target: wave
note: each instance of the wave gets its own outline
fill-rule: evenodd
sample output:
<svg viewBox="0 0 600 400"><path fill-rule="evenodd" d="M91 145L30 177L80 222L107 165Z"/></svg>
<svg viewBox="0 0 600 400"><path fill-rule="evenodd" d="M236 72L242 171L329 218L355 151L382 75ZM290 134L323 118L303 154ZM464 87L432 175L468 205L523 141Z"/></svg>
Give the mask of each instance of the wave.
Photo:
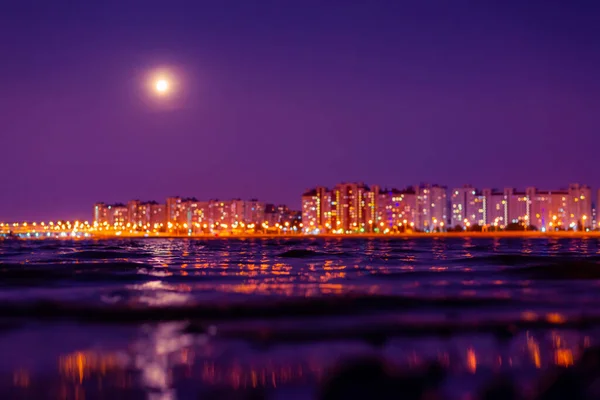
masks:
<svg viewBox="0 0 600 400"><path fill-rule="evenodd" d="M314 242L318 240L318 238L307 237L307 238L303 240L288 238L261 238L261 245L269 247L280 247L297 246L304 245L308 242Z"/></svg>
<svg viewBox="0 0 600 400"><path fill-rule="evenodd" d="M509 254L493 254L491 255L484 255L472 257L467 257L455 260L453 261L456 263L481 264L483 263L488 264L492 264L505 266L522 265L534 262L543 262L550 258L549 256L537 255Z"/></svg>
<svg viewBox="0 0 600 400"><path fill-rule="evenodd" d="M554 263L506 269L503 271L509 274L528 278L526 279L547 280L600 280L600 265L598 262L583 260L570 260L568 261L561 261Z"/></svg>
<svg viewBox="0 0 600 400"><path fill-rule="evenodd" d="M141 252L137 251L133 252L113 251L85 250L81 251L76 251L74 252L61 254L60 256L64 258L83 260L91 260L114 259L142 258L147 258L151 255Z"/></svg>
<svg viewBox="0 0 600 400"><path fill-rule="evenodd" d="M468 271L460 270L441 270L437 271L425 270L409 270L398 272L390 272L373 270L368 274L363 275L370 278L387 280L420 279L420 278L427 279L440 279L444 278L449 279L454 278L463 279L489 278L492 276L490 271L480 270L472 270Z"/></svg>
<svg viewBox="0 0 600 400"><path fill-rule="evenodd" d="M293 250L288 250L282 253L278 254L278 257L285 258L308 258L321 256L326 255L326 253L314 251L313 250L301 249L291 249Z"/></svg>
<svg viewBox="0 0 600 400"><path fill-rule="evenodd" d="M497 254L483 255L471 257L466 257L453 260L450 262L461 264L489 264L501 266L516 266L551 263L551 264L562 263L567 263L575 261L597 262L600 261L600 257L594 255L586 256L576 253L564 253L534 254Z"/></svg>
<svg viewBox="0 0 600 400"><path fill-rule="evenodd" d="M328 256L333 257L343 257L352 255L346 252L321 252L305 249L291 249L277 255L277 257L286 258L308 258Z"/></svg>
<svg viewBox="0 0 600 400"><path fill-rule="evenodd" d="M257 318L291 318L352 315L371 315L376 312L416 310L421 309L454 310L458 307L477 308L496 306L507 306L517 304L513 299L489 298L479 298L441 297L431 298L417 297L356 295L350 296L324 297L307 299L303 298L277 299L264 297L259 300L255 299L242 302L213 304L209 303L192 303L188 305L151 307L139 305L118 304L97 306L93 304L45 301L14 303L0 303L0 317L25 317L51 319L69 319L79 321L134 323L158 321L174 321L194 319L229 320Z"/></svg>
<svg viewBox="0 0 600 400"><path fill-rule="evenodd" d="M10 258L27 254L25 251L20 251L22 252L8 252L0 253L0 259L5 258Z"/></svg>
<svg viewBox="0 0 600 400"><path fill-rule="evenodd" d="M49 285L58 283L62 281L76 282L97 281L135 281L144 280L143 275L137 274L141 270L158 270L158 268L147 264L121 261L123 262L97 263L52 263L48 264L38 263L18 264L4 263L0 263L0 286L30 286Z"/></svg>
<svg viewBox="0 0 600 400"><path fill-rule="evenodd" d="M509 319L469 321L456 321L451 319L428 322L414 321L396 321L392 318L378 322L372 321L368 323L342 324L331 324L323 326L322 324L307 325L301 328L282 324L273 324L267 328L261 324L254 326L231 326L219 328L219 337L224 339L241 340L262 345L273 345L307 343L334 341L363 341L380 347L390 340L396 338L451 337L463 335L484 334L491 335L501 342L511 339L519 333L531 330L559 329L563 330L589 330L600 326L600 315L576 317L558 322L542 318L535 320L529 320L513 318ZM202 329L207 325L192 320L188 333L202 333Z"/></svg>
<svg viewBox="0 0 600 400"><path fill-rule="evenodd" d="M428 250L421 249L403 248L393 248L389 250L390 253L395 254L415 254L431 252Z"/></svg>

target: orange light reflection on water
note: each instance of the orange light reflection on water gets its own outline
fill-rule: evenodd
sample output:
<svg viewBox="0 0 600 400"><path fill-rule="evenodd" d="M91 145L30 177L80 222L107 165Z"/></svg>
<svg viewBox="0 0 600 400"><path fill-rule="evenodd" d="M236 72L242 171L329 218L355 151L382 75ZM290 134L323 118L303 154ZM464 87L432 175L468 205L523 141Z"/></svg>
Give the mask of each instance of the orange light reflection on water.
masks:
<svg viewBox="0 0 600 400"><path fill-rule="evenodd" d="M556 349L555 352L555 361L556 365L564 367L568 367L573 365L574 361L573 358L573 354L571 350L569 349Z"/></svg>
<svg viewBox="0 0 600 400"><path fill-rule="evenodd" d="M526 339L528 351L532 360L532 361L536 368L541 368L541 359L539 345L532 336L531 337L528 331Z"/></svg>
<svg viewBox="0 0 600 400"><path fill-rule="evenodd" d="M556 365L563 367L571 367L574 363L574 357L573 352L569 347L568 349L568 344L558 332L552 332L552 339L554 351L554 361ZM584 342L585 345L585 339Z"/></svg>
<svg viewBox="0 0 600 400"><path fill-rule="evenodd" d="M25 388L29 387L30 383L30 375L28 371L24 369L17 369L13 374L13 385L17 387L24 388Z"/></svg>
<svg viewBox="0 0 600 400"><path fill-rule="evenodd" d="M100 354L93 352L86 352L79 351L65 355L59 357L59 373L69 381L81 383L95 373L101 376L106 375L107 371L122 367L116 356L112 354Z"/></svg>
<svg viewBox="0 0 600 400"><path fill-rule="evenodd" d="M477 369L477 357L475 352L473 348L468 348L467 351L467 355L466 362L467 368L471 373L475 373Z"/></svg>
<svg viewBox="0 0 600 400"><path fill-rule="evenodd" d="M60 379L57 386L58 394L64 394L64 398L86 398L93 392L111 388L131 389L142 385L136 377L136 369L150 374L159 363L162 369L160 376L165 382L165 393L187 380L197 380L210 385L224 385L234 389L245 388L276 388L286 384L298 384L303 382L320 381L331 366L320 359L313 360L311 356L287 361L268 356L250 360L243 356L227 361L215 359L210 346L197 346L178 330L166 332L162 339L169 348L175 341L183 346L172 351L159 345L159 351L146 353L147 343L134 353L105 353L88 350L72 352L58 357L58 367ZM545 358L560 367L572 367L582 351L573 342L589 344L589 337L575 337L552 331L551 343L541 345L528 331L525 337L521 336L516 343L526 339L526 353L520 345L513 347L515 353L501 356L489 353L484 347L477 353L473 343L461 347L461 353L466 355L460 361L468 373L475 374L479 369L496 368L503 365L511 369L515 364L518 368L528 359L537 369L542 367L541 348L546 350ZM418 368L433 357L450 370L455 361L448 350L441 348L432 355L417 348L409 350L404 359L409 368ZM31 390L40 385L27 369L17 368L12 373L12 383L14 387ZM140 356L145 354L145 361L139 364Z"/></svg>
<svg viewBox="0 0 600 400"><path fill-rule="evenodd" d="M336 283L326 283L299 285L290 283L253 283L252 282L234 285L221 285L220 290L227 292L231 292L245 294L258 294L263 295L276 294L288 296L293 296L302 291L307 297L321 294L341 294L350 291L351 287Z"/></svg>

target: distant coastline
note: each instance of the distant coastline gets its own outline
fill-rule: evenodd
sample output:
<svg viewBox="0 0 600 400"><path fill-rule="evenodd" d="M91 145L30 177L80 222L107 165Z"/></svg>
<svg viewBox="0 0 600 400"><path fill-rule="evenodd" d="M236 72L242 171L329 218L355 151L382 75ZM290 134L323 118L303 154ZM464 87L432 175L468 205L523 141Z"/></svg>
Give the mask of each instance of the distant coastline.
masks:
<svg viewBox="0 0 600 400"><path fill-rule="evenodd" d="M551 232L529 231L509 231L487 232L441 232L429 233L423 232L384 234L371 233L345 234L318 234L314 235L298 234L256 234L212 235L208 234L200 235L182 235L164 234L144 236L145 235L123 235L119 236L111 235L103 235L105 236L94 235L93 237L98 238L102 237L109 238L138 238L142 237L147 238L234 238L294 238L298 239L323 238L351 239L354 238L378 239L393 238L412 238L461 237L488 238L501 237L522 237L539 238L556 237L565 238L572 237L576 238L587 237L596 237L600 238L600 231L590 231L586 232L576 231L561 231Z"/></svg>
<svg viewBox="0 0 600 400"><path fill-rule="evenodd" d="M446 232L426 233L422 232L385 234L320 234L316 235L294 234L213 234L178 235L172 234L123 234L119 235L111 234L90 234L86 236L50 236L29 237L21 235L12 237L0 236L0 240L4 239L33 240L55 239L66 240L80 240L84 239L93 240L134 239L296 239L305 240L327 238L344 240L359 239L399 239L422 238L543 238L600 238L600 231L590 231L586 232L576 231L558 231L554 232L522 231L476 232Z"/></svg>

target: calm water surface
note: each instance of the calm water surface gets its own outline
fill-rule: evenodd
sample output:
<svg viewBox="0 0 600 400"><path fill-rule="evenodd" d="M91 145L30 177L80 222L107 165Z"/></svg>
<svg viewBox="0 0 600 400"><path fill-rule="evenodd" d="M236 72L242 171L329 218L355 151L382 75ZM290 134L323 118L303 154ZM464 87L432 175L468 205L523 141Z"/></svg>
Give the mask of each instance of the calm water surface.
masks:
<svg viewBox="0 0 600 400"><path fill-rule="evenodd" d="M357 355L376 355L405 370L417 369L431 361L437 361L447 369L442 389L448 399L465 399L479 390L482 382L500 371L516 378L525 393L531 389L537 376L551 366L571 367L585 348L600 343L600 242L596 239L441 238L409 239L218 239L206 240L162 239L83 241L0 241L0 398L151 398L162 399L263 397L277 399L314 398L331 368L341 361Z"/></svg>

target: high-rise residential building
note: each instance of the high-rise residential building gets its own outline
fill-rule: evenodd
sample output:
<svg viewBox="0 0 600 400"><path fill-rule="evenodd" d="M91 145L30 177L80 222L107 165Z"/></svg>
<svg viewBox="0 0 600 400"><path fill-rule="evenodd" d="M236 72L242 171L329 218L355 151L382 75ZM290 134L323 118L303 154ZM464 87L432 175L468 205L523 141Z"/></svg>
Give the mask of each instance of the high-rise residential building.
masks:
<svg viewBox="0 0 600 400"><path fill-rule="evenodd" d="M279 223L284 225L287 223L291 225L299 225L302 221L302 213L296 210L292 210L287 207L288 206L282 205L277 206L277 210L281 217L280 218Z"/></svg>
<svg viewBox="0 0 600 400"><path fill-rule="evenodd" d="M168 197L166 200L166 214L167 222L173 225L177 224L182 225L186 222L185 206L182 202L182 198L177 196L173 197Z"/></svg>
<svg viewBox="0 0 600 400"><path fill-rule="evenodd" d="M265 203L261 202L256 199L247 200L235 199L230 202L230 207L231 223L234 228L243 228L249 225L261 225L264 221Z"/></svg>
<svg viewBox="0 0 600 400"><path fill-rule="evenodd" d="M523 192L519 192L512 189L505 189L504 193L508 223L527 225L542 231L561 229L574 229L591 228L592 224L591 190L586 186L575 185L570 186L568 191L563 190L551 191L541 191L534 187L529 187Z"/></svg>
<svg viewBox="0 0 600 400"><path fill-rule="evenodd" d="M265 210L266 204L256 199L252 199L245 202L245 207L244 211L243 218L246 224L250 224L259 225L264 222L265 214Z"/></svg>
<svg viewBox="0 0 600 400"><path fill-rule="evenodd" d="M329 231L331 227L331 193L326 187L317 187L317 188L307 191L302 196L302 209L303 231L307 233L323 233Z"/></svg>
<svg viewBox="0 0 600 400"><path fill-rule="evenodd" d="M230 211L231 219L230 223L232 227L237 228L242 223L246 223L244 218L246 205L246 201L239 199L235 199L230 201Z"/></svg>
<svg viewBox="0 0 600 400"><path fill-rule="evenodd" d="M370 230L376 232L395 231L403 231L414 228L416 208L416 193L414 188L410 187L404 190L390 189L380 190L379 195L377 218L374 220L368 220L370 226L373 221L373 228Z"/></svg>
<svg viewBox="0 0 600 400"><path fill-rule="evenodd" d="M292 231L297 232L301 230L302 222L302 212L295 210L288 210L284 213L283 224L285 231Z"/></svg>
<svg viewBox="0 0 600 400"><path fill-rule="evenodd" d="M365 193L365 211L364 209L365 219L366 223L363 231L371 232L375 232L379 230L380 226L379 224L381 219L380 214L380 210L382 197L387 198L384 196L382 196L380 187L377 185L372 185L369 190Z"/></svg>
<svg viewBox="0 0 600 400"><path fill-rule="evenodd" d="M130 213L130 222L135 224L138 229L143 230L151 229L150 221L151 213L151 204L154 202L141 202L137 208L137 216L136 220L132 221Z"/></svg>
<svg viewBox="0 0 600 400"><path fill-rule="evenodd" d="M318 207L319 207L319 201L316 190L312 189L303 193L301 200L301 204L303 227L303 233L314 234L320 233L320 223ZM272 226L278 223L278 217L275 212L267 211L267 213L269 220L267 221L269 226Z"/></svg>
<svg viewBox="0 0 600 400"><path fill-rule="evenodd" d="M266 226L270 228L276 227L277 225L286 226L286 225L291 226L297 221L298 217L298 212L291 210L285 205L279 205L267 204L265 206L264 219L263 223L266 223ZM300 222L304 222L304 213L300 211ZM307 231L303 230L303 232L309 232Z"/></svg>
<svg viewBox="0 0 600 400"><path fill-rule="evenodd" d="M507 204L505 209L506 213L507 226L511 224L515 224L530 225L530 213L531 215L529 196L535 192L535 188L529 188L524 192L519 192L512 188L504 188L504 200Z"/></svg>
<svg viewBox="0 0 600 400"><path fill-rule="evenodd" d="M529 225L543 232L550 230L554 230L563 226L566 217L568 191L541 191L534 188L528 188L526 192L529 200Z"/></svg>
<svg viewBox="0 0 600 400"><path fill-rule="evenodd" d="M508 217L507 207L507 203L503 192L487 188L482 190L482 198L483 218L484 218L483 225L490 227L496 227L502 229L506 226Z"/></svg>
<svg viewBox="0 0 600 400"><path fill-rule="evenodd" d="M567 225L570 229L579 230L586 230L592 228L592 202L591 189L589 186L577 184L570 184L568 191L568 208Z"/></svg>
<svg viewBox="0 0 600 400"><path fill-rule="evenodd" d="M209 213L208 208L209 202L205 201L196 201L192 208L190 224L194 227L194 231L199 231L206 232L208 228L209 220Z"/></svg>
<svg viewBox="0 0 600 400"><path fill-rule="evenodd" d="M93 220L94 224L100 226L107 225L111 227L125 227L129 223L128 212L128 207L120 203L114 204L96 203L94 206L94 216Z"/></svg>
<svg viewBox="0 0 600 400"><path fill-rule="evenodd" d="M159 204L153 201L145 202L138 200L130 200L127 205L119 204L108 205L104 203L95 203L93 211L93 220L97 226L114 225L125 228L130 231L165 232L180 234L194 234L225 230L237 230L260 229L266 221L265 209L266 204L256 199L246 200L237 199L228 201L212 200L205 203L194 198L168 197L165 204ZM301 226L297 219L297 213L281 205L273 208L275 224L279 224L291 230L293 225L298 230Z"/></svg>
<svg viewBox="0 0 600 400"><path fill-rule="evenodd" d="M149 230L152 229L151 219L152 215L152 206L157 203L154 201L144 202L140 203L137 209L138 216L137 217L137 221L135 221L135 224L145 230Z"/></svg>
<svg viewBox="0 0 600 400"><path fill-rule="evenodd" d="M209 226L211 230L230 229L234 222L231 213L231 209L232 201L224 201L216 199L208 201L208 216Z"/></svg>
<svg viewBox="0 0 600 400"><path fill-rule="evenodd" d="M332 192L331 209L332 219L332 230L342 233L360 232L360 228L364 230L366 222L365 219L365 193L369 191L368 187L362 183L342 183L335 186Z"/></svg>
<svg viewBox="0 0 600 400"><path fill-rule="evenodd" d="M304 193L302 197L302 214L303 232L308 233L315 233L334 232L339 233L364 232L367 227L368 216L372 218L376 214L378 197L376 194L378 189L371 190L362 183L342 183L337 185L330 191L323 187L318 187Z"/></svg>
<svg viewBox="0 0 600 400"><path fill-rule="evenodd" d="M451 215L451 226L459 226L464 228L466 222L467 222L466 216L467 202L468 204L467 195L468 192L472 191L472 187L466 185L461 188L456 188L452 189L451 197L451 207L450 211Z"/></svg>
<svg viewBox="0 0 600 400"><path fill-rule="evenodd" d="M278 206L277 206L273 204L266 204L265 207L265 214L263 223L266 227L270 227L275 226L275 225L280 223L280 219L281 217L279 212L278 211ZM303 213L303 220L304 218L304 211ZM304 200L303 203L304 205Z"/></svg>
<svg viewBox="0 0 600 400"><path fill-rule="evenodd" d="M468 217L471 225L483 226L481 227L486 226L487 222L486 223L485 202L485 198L481 192L477 192L473 199L473 207L470 207Z"/></svg>
<svg viewBox="0 0 600 400"><path fill-rule="evenodd" d="M401 190L398 197L398 201L400 202L400 217L404 225L409 225L406 228L410 227L411 231L415 226L415 222L417 218L416 214L417 210L417 193L415 187L408 187L408 188Z"/></svg>
<svg viewBox="0 0 600 400"><path fill-rule="evenodd" d="M118 204L109 205L108 208L109 219L108 224L114 227L114 226L121 227L125 227L128 223L129 219L128 218L128 209L126 205L120 203L116 203Z"/></svg>
<svg viewBox="0 0 600 400"><path fill-rule="evenodd" d="M134 225L135 224L137 226L141 225L141 221L139 217L139 208L141 204L141 200L131 200L127 202L128 216L128 221L130 225Z"/></svg>
<svg viewBox="0 0 600 400"><path fill-rule="evenodd" d="M183 198L178 204L177 208L179 212L175 221L179 224L179 228L183 231L191 234L199 231L200 224L204 222L202 216L204 215L203 202L198 201L198 199L191 197L193 198Z"/></svg>
<svg viewBox="0 0 600 400"><path fill-rule="evenodd" d="M478 191L470 185L466 185L460 188L456 188L452 190L451 199L451 220L450 222L452 226L459 226L464 229L477 225L482 226L487 224L486 208L487 204L486 197L483 193Z"/></svg>
<svg viewBox="0 0 600 400"><path fill-rule="evenodd" d="M167 227L166 209L165 205L152 202L150 205L150 218L149 222L152 228L163 231Z"/></svg>
<svg viewBox="0 0 600 400"><path fill-rule="evenodd" d="M561 229L568 226L569 204L569 192L564 190L548 191L541 191L534 187L529 187L524 191L518 191L512 188L505 188L502 193L489 189L483 189L482 194L482 204L484 225L504 228L511 223L535 228L543 231Z"/></svg>
<svg viewBox="0 0 600 400"><path fill-rule="evenodd" d="M569 224L576 225L575 221L569 220L570 214L577 215L578 212L583 215L591 214L591 203L579 203L584 205L585 211L578 211L576 203L586 199L590 197L589 188L572 185L570 190L541 191L534 187L529 187L523 192L508 187L501 192L490 189L483 189L481 193L470 187L465 187L453 190L451 196L452 224L464 226L459 221L467 222L471 224L477 223L488 228L493 227L504 228L510 224L516 224L530 226L543 231L569 228ZM588 220L588 225L591 226L592 222ZM582 221L588 219L581 217ZM469 212L470 207L473 212Z"/></svg>
<svg viewBox="0 0 600 400"><path fill-rule="evenodd" d="M138 230L148 230L153 229L153 206L158 204L154 201L143 202L139 200L130 200L127 204L127 211L128 223L130 224L130 228ZM161 217L159 222L164 223L164 218ZM161 206L163 211L165 208Z"/></svg>
<svg viewBox="0 0 600 400"><path fill-rule="evenodd" d="M195 232L200 228L202 232L226 230L245 230L249 228L255 228L265 222L265 204L255 199L249 200L234 199L226 201L215 199L205 202L201 202L195 199L188 199L183 201L186 218L186 223L191 232Z"/></svg>
<svg viewBox="0 0 600 400"><path fill-rule="evenodd" d="M332 206L333 196L332 192L323 188L319 188L318 191L321 200L320 203L320 207L321 223L324 232L330 232L334 229L334 224L332 210Z"/></svg>
<svg viewBox="0 0 600 400"><path fill-rule="evenodd" d="M197 232L200 227L198 226L204 214L203 203L194 198L169 197L166 199L165 210L168 231L183 234L185 233L190 234Z"/></svg>
<svg viewBox="0 0 600 400"><path fill-rule="evenodd" d="M102 225L106 222L108 224L110 219L109 214L109 206L102 202L94 204L93 213L93 223L96 225Z"/></svg>
<svg viewBox="0 0 600 400"><path fill-rule="evenodd" d="M415 189L411 187L405 190L389 189L381 189L377 184L369 187L362 183L342 183L335 186L333 190L329 191L325 188L318 188L305 192L302 197L302 213L303 233L318 233L331 232L340 233L385 232L414 229L417 218L417 198ZM435 201L439 204L435 214L439 215L440 221L435 224L440 227L445 227L445 222L440 219L445 217L447 207L442 204L446 197L444 188L433 186ZM428 208L435 208L435 204Z"/></svg>
<svg viewBox="0 0 600 400"><path fill-rule="evenodd" d="M93 219L95 225L105 229L109 226L120 230L155 231L189 234L225 230L235 232L253 230L286 232L300 229L305 233L359 233L364 232L391 233L414 229L427 232L443 231L452 226L467 228L478 225L487 229L500 228L522 229L526 227L542 231L568 229L575 230L595 229L598 225L596 213L593 208L591 190L588 186L573 183L565 190L544 191L529 186L522 192L509 187L501 191L486 189L480 191L469 185L453 189L448 195L446 187L426 184L402 190L382 188L376 185L368 186L362 183L340 183L331 190L321 186L306 192L302 195L302 210L299 214L290 210L285 206L268 205L255 199L247 200L236 199L227 201L215 200L201 202L194 198L169 197L164 205L155 202L129 201L127 205L98 203L94 204Z"/></svg>
<svg viewBox="0 0 600 400"><path fill-rule="evenodd" d="M422 184L416 188L416 218L415 225L416 229L427 232L437 231L445 229L448 222L447 199L447 189L445 186Z"/></svg>

